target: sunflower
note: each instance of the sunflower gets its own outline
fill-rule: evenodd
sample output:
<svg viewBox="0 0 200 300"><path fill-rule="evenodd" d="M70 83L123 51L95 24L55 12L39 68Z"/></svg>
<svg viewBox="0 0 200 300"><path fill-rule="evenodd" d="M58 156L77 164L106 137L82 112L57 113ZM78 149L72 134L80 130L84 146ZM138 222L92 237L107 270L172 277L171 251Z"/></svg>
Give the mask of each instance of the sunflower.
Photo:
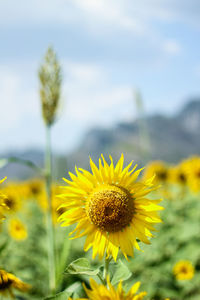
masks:
<svg viewBox="0 0 200 300"><path fill-rule="evenodd" d="M26 181L24 184L25 189L26 187L26 193L27 193L26 197L30 199L36 199L34 198L38 199L38 198L45 188L44 183L42 180L38 179L34 179L32 180Z"/></svg>
<svg viewBox="0 0 200 300"><path fill-rule="evenodd" d="M140 282L135 283L129 291L128 293L125 292L122 287L122 282L120 282L116 290L110 282L109 279L107 280L108 284L108 288L105 286L101 284L97 284L91 277L90 282L91 289L88 289L84 284L84 288L89 300L142 300L145 295L147 294L146 292L142 292L138 293L137 292L140 286Z"/></svg>
<svg viewBox="0 0 200 300"><path fill-rule="evenodd" d="M13 289L16 289L23 292L28 291L26 290L30 289L30 285L27 284L22 281L14 275L5 271L5 270L0 269L0 295L5 296L9 295L10 297L15 298L13 293Z"/></svg>
<svg viewBox="0 0 200 300"><path fill-rule="evenodd" d="M169 169L169 180L171 183L178 184L182 186L186 186L188 181L188 177L187 164L183 161L181 164L174 166L170 168Z"/></svg>
<svg viewBox="0 0 200 300"><path fill-rule="evenodd" d="M111 155L110 158L111 162L109 166L103 156L99 161L99 169L90 158L90 164L92 173L82 169L75 168L76 176L69 172L72 181L64 179L69 185L64 187L64 193L59 196L63 199L63 204L59 207L66 210L58 219L62 222L62 226L67 226L76 223L78 224L71 234L75 234L73 238L78 238L82 236L87 236L85 243L84 250L86 251L93 246L93 259L98 255L101 260L106 252L107 257L112 256L116 262L118 254L120 248L124 256L133 256L133 247L140 249L137 239L147 244L150 244L148 238L153 236L151 231L155 231L153 225L161 221L156 211L163 209L157 205L161 200L148 200L147 195L156 188L152 183L153 178L143 181L136 181L142 169L135 171L137 165L130 170L132 162L123 169L124 157L122 153L121 157L115 167Z"/></svg>
<svg viewBox="0 0 200 300"><path fill-rule="evenodd" d="M22 191L20 187L20 185L14 183L10 183L10 184L3 188L2 191L6 196L5 197L4 201L6 205L9 209L8 211L10 215L11 214L14 213L20 210L22 204L22 200L23 196Z"/></svg>
<svg viewBox="0 0 200 300"><path fill-rule="evenodd" d="M198 156L193 156L185 161L185 166L188 176L188 185L192 192L197 193L200 191L200 157Z"/></svg>
<svg viewBox="0 0 200 300"><path fill-rule="evenodd" d="M27 230L24 224L18 219L11 219L9 223L9 230L10 236L14 239L19 241L24 240L27 238Z"/></svg>
<svg viewBox="0 0 200 300"><path fill-rule="evenodd" d="M146 179L150 178L154 175L156 175L155 180L158 183L162 183L162 184L167 182L168 180L169 175L168 172L168 166L164 162L157 160L159 161L154 161L149 163L146 168L144 174L143 178Z"/></svg>
<svg viewBox="0 0 200 300"><path fill-rule="evenodd" d="M182 261L177 262L174 267L173 270L174 276L175 276L177 280L189 280L193 278L194 274L194 268L190 261L184 260L180 260Z"/></svg>
<svg viewBox="0 0 200 300"><path fill-rule="evenodd" d="M5 218L4 214L6 209L8 209L8 207L6 205L5 200L6 196L0 191L0 222L4 220ZM5 178L1 180L0 181L1 184L6 178Z"/></svg>

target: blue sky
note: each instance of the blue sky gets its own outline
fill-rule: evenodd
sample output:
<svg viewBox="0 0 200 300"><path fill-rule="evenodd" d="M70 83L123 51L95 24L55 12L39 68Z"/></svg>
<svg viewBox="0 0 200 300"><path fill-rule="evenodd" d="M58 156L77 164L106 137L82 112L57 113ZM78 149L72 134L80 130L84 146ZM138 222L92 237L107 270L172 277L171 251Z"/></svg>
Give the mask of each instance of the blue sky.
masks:
<svg viewBox="0 0 200 300"><path fill-rule="evenodd" d="M11 150L20 150L33 147L40 148L44 146L44 130L41 122L38 89L37 70L48 45L53 45L57 53L63 68L63 84L61 104L58 115L59 119L53 129L53 138L55 151L67 152L80 143L88 129L98 126L114 126L117 122L133 120L136 116L136 111L134 103L134 90L139 89L143 97L144 106L147 113L161 112L166 113L173 113L178 109L191 97L200 96L200 2L196 0L95 0L18 0L0 0L0 84L1 116L0 120L1 147L0 152Z"/></svg>

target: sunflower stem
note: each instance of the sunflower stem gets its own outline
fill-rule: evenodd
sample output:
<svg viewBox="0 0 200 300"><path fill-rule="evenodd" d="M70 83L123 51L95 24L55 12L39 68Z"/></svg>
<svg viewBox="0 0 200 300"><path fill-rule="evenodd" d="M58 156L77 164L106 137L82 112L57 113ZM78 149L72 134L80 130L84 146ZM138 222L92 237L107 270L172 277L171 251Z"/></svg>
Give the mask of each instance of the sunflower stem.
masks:
<svg viewBox="0 0 200 300"><path fill-rule="evenodd" d="M62 284L63 273L65 268L66 268L66 264L70 253L71 241L68 239L64 239L63 244L62 250L59 256L59 261L57 261L56 270L56 285L58 288L58 284ZM70 231L66 232L69 233L69 232Z"/></svg>
<svg viewBox="0 0 200 300"><path fill-rule="evenodd" d="M49 291L53 294L55 293L56 283L55 261L55 251L54 232L54 228L52 218L52 196L51 192L52 178L52 162L51 145L50 126L46 125L46 142L45 163L45 173L46 189L48 205L47 218L47 230L48 246L48 250L49 272Z"/></svg>
<svg viewBox="0 0 200 300"><path fill-rule="evenodd" d="M112 258L108 257L110 258L105 257L104 266L104 272L103 273L104 281L106 284L107 286L107 277L109 273L109 264Z"/></svg>

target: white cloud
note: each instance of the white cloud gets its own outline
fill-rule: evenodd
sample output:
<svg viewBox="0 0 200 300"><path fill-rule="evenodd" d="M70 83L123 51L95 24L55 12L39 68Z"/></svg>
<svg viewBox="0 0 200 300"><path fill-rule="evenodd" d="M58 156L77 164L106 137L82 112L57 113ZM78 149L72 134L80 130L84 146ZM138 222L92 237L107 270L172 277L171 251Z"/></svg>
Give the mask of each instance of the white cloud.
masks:
<svg viewBox="0 0 200 300"><path fill-rule="evenodd" d="M61 0L42 0L44 1L36 0L32 0L28 1L24 0L20 0L16 2L12 0L0 0L0 24L8 26L18 25L16 26L24 25L26 26L33 25L37 26L42 24L46 24L54 22L58 22L58 24L68 23L72 21L74 16L73 12L70 8L69 1Z"/></svg>
<svg viewBox="0 0 200 300"><path fill-rule="evenodd" d="M105 69L95 64L77 63L70 61L66 61L63 65L66 78L63 84L63 97L66 101L60 112L60 118L54 130L56 138L56 146L58 149L71 148L72 145L77 144L77 139L92 126L110 126L122 120L131 118L134 110L132 100L131 89L127 86L112 85ZM1 151L5 148L14 145L19 148L38 146L43 145L43 132L39 102L39 97L35 82L37 77L33 63L22 64L20 71L17 67L9 66L1 66L0 81L0 96L3 101L1 101L1 123L0 130L3 141L3 145ZM66 143L61 134L63 134L63 128L70 129L67 133L67 140L71 144Z"/></svg>
<svg viewBox="0 0 200 300"><path fill-rule="evenodd" d="M30 114L34 116L38 111L39 105L38 107L36 97L37 95L33 88L27 89L27 78L22 76L19 71L12 68L11 67L1 66L0 71L0 96L2 105L1 108L2 113L1 116L1 121L3 125L2 131L6 128L11 128L17 124L15 123L20 123L23 116Z"/></svg>
<svg viewBox="0 0 200 300"><path fill-rule="evenodd" d="M88 89L80 89L76 91L71 91L70 98L68 105L68 111L65 113L75 122L81 123L83 127L91 127L96 125L105 126L112 125L121 120L125 118L125 114L128 118L130 117L131 97L131 91L130 87L124 86L119 87L113 86L109 88L106 86L103 90L100 85L96 91Z"/></svg>
<svg viewBox="0 0 200 300"><path fill-rule="evenodd" d="M163 43L163 48L165 52L172 55L176 55L180 53L181 51L181 47L179 43L175 40L165 40Z"/></svg>
<svg viewBox="0 0 200 300"><path fill-rule="evenodd" d="M98 21L101 25L105 25L107 31L119 29L120 28L131 31L133 33L139 34L143 34L147 29L146 24L139 19L137 15L129 15L126 4L128 4L128 1L114 0L107 1L105 0L72 0L76 5L78 9L80 9L84 12L85 16L85 20L90 20L89 24L94 26Z"/></svg>
<svg viewBox="0 0 200 300"><path fill-rule="evenodd" d="M198 24L200 8L199 2L196 0L189 1L185 0L181 1L177 0L137 0L133 2L132 0L46 0L28 0L20 0L16 2L12 0L0 0L0 25L3 26L38 26L54 24L54 27L62 25L73 24L79 24L82 29L85 25L88 30L97 33L103 32L105 34L108 32L120 29L131 31L132 33L142 35L147 34L155 29L151 22L157 21L172 22L176 20L183 22L196 23Z"/></svg>
<svg viewBox="0 0 200 300"><path fill-rule="evenodd" d="M122 1L116 1L112 0L108 1L104 0L45 0L42 1L38 0L20 0L14 5L12 0L2 0L0 3L0 24L4 26L11 26L15 25L20 26L28 26L32 25L39 26L47 24L51 24L55 21L54 26L56 26L73 23L78 23L87 27L90 31L97 30L97 27L103 29L104 33L111 30L115 30L122 27L136 33L141 33L144 25L137 16L129 16Z"/></svg>
<svg viewBox="0 0 200 300"><path fill-rule="evenodd" d="M92 64L68 62L65 62L63 66L65 66L66 80L64 84L64 94L68 96L66 107L63 118L68 118L73 119L73 122L78 122L85 128L96 125L110 125L123 118L126 113L129 117L131 102L131 90L129 86L123 86L125 85L117 86L111 84L111 78L108 77L107 70L98 65ZM121 114L123 111L123 117Z"/></svg>
<svg viewBox="0 0 200 300"><path fill-rule="evenodd" d="M67 61L66 60L62 62L62 66L64 70L64 73L66 77L66 80L73 83L78 81L80 85L81 83L84 85L88 84L91 85L97 82L102 79L103 76L105 71L104 72L103 68L97 65L89 63L79 63L77 62Z"/></svg>

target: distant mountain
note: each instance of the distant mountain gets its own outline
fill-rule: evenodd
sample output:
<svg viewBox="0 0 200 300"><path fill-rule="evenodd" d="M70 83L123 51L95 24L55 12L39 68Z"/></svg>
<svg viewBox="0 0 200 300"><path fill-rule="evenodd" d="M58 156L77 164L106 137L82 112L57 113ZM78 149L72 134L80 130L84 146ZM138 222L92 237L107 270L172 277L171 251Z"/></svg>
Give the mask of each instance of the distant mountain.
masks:
<svg viewBox="0 0 200 300"><path fill-rule="evenodd" d="M149 160L159 159L171 162L176 162L193 154L200 154L200 99L195 99L188 102L181 111L172 116L158 115L147 116L146 118L127 123L119 123L116 127L109 129L94 129L88 132L79 148L70 157L69 161L71 162L70 167L76 162L80 165L89 166L86 162L89 154L92 157L97 158L102 153L110 153L117 159L123 151L128 161L132 159L143 163Z"/></svg>
<svg viewBox="0 0 200 300"><path fill-rule="evenodd" d="M59 178L64 175L66 176L66 170L74 170L75 164L84 168L89 168L88 157L91 156L96 163L98 158L102 152L107 158L110 153L115 159L119 158L120 154L124 152L127 162L133 159L140 163L144 163L149 160L160 159L170 162L177 162L186 157L193 154L200 154L200 99L194 99L184 106L182 110L172 116L156 115L148 116L145 118L141 118L132 122L127 122L121 123L110 129L95 128L87 133L78 149L66 157L54 156L54 165L56 172L55 178ZM11 164L0 170L0 178L7 176L10 178L20 178L24 179L29 177L34 176L34 172L30 171L29 168L15 164ZM15 156L30 160L40 166L43 164L43 152L32 150L21 153L9 153L5 156ZM2 153L1 157L5 157Z"/></svg>

